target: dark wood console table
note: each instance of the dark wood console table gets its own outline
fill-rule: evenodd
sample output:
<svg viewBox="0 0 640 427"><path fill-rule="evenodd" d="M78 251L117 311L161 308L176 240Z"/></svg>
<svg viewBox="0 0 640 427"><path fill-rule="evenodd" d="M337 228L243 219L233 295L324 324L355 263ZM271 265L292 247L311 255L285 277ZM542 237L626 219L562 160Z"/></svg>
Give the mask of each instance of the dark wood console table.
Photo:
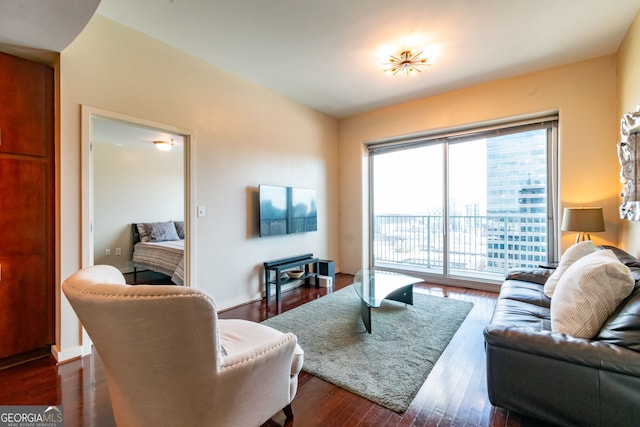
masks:
<svg viewBox="0 0 640 427"><path fill-rule="evenodd" d="M265 285L267 302L270 298L270 284L273 283L276 285L276 301L280 301L281 285L290 280L304 280L306 285L310 285L310 277L317 277L319 259L313 257L313 253L308 253L264 262L265 276ZM288 270L291 270L304 265L304 273L300 278L294 279L282 279L282 273ZM275 273L275 279L271 279L270 271ZM309 267L312 264L315 266L312 272ZM316 280L316 287L318 285Z"/></svg>

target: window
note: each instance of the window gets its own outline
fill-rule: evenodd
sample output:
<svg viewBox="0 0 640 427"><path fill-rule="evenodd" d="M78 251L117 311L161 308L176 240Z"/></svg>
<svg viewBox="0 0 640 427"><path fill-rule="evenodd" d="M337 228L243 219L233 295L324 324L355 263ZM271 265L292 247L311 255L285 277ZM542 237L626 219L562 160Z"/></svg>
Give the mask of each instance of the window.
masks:
<svg viewBox="0 0 640 427"><path fill-rule="evenodd" d="M507 269L517 267L534 267L553 258L555 221L553 204L556 192L556 150L557 116L430 136L369 145L371 180L371 243L372 263L375 267L420 272L425 274L473 280L501 281Z"/></svg>

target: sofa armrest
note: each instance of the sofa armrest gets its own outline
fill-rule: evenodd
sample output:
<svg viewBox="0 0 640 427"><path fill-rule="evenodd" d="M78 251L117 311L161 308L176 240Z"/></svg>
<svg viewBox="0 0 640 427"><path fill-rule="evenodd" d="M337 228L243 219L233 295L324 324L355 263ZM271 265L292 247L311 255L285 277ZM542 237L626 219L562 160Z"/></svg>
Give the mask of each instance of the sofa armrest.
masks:
<svg viewBox="0 0 640 427"><path fill-rule="evenodd" d="M560 360L593 368L611 371L640 377L640 354L634 351L608 343L578 338L556 332L536 330L524 327L496 326L488 325L484 331L485 342L489 346L501 347L534 355Z"/></svg>
<svg viewBox="0 0 640 427"><path fill-rule="evenodd" d="M531 282L543 285L545 284L548 278L555 270L551 269L541 268L529 268L525 269L512 269L508 271L506 275L505 280L518 280L522 281Z"/></svg>

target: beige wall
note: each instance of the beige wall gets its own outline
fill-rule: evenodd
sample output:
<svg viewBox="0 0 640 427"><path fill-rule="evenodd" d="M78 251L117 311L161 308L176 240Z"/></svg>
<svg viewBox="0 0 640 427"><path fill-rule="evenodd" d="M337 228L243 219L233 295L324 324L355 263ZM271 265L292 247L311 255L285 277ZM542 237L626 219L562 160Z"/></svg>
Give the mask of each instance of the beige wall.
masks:
<svg viewBox="0 0 640 427"><path fill-rule="evenodd" d="M94 263L112 265L124 272L132 272L132 222L162 222L184 219L184 172L182 150L158 151L150 141L148 147L125 145L118 145L112 142L93 142L94 215ZM106 256L105 249L110 249L110 255ZM116 254L116 248L120 248L121 254Z"/></svg>
<svg viewBox="0 0 640 427"><path fill-rule="evenodd" d="M61 247L60 274L62 281L82 265L81 214L88 201L81 198L81 105L87 106L191 130L195 136L191 146L193 153L193 199L189 208L192 213L197 205L206 206L206 217L194 218L191 229L195 243L192 268L196 280L192 285L213 295L221 309L260 297L262 289L262 261L310 251L320 257L338 260L337 121L111 21L96 14L81 35L60 55L60 165ZM318 189L318 232L262 239L256 236L256 190L260 183L297 186ZM60 338L56 350L64 359L78 354L81 344L79 323L67 302L63 299L60 312Z"/></svg>
<svg viewBox="0 0 640 427"><path fill-rule="evenodd" d="M619 227L622 235L629 224L619 222L617 211L620 188L615 146L620 114L640 103L640 60L632 54L640 48L640 30L637 18L620 50L620 56L610 56L460 90L355 116L339 122L288 100L97 15L60 57L60 276L62 280L81 266L81 213L87 201L81 198L80 146L80 105L86 105L194 130L195 200L190 204L207 206L207 217L197 219L193 225L197 235L194 267L198 269L196 286L214 295L221 306L236 305L260 294L261 261L306 251L337 260L341 271L354 273L366 258L365 234L367 173L364 141L550 111L560 112L560 213L564 206L595 204L605 207L606 232L593 235L595 243L618 244ZM311 235L266 239L252 237L254 192L260 183L313 187L318 189L320 211L319 231ZM64 298L60 310L61 337L56 350L72 358L81 342L79 324ZM565 249L572 241L573 233L563 233L561 245ZM630 237L619 237L622 244L630 245ZM628 236L640 233L635 227Z"/></svg>
<svg viewBox="0 0 640 427"><path fill-rule="evenodd" d="M560 188L559 213L565 206L603 206L605 215L606 232L591 235L596 244L616 244L618 235L617 200L619 189L618 170L615 143L612 139L617 127L616 80L616 57L612 55L570 65L494 82L386 108L342 120L339 125L340 208L340 234L341 271L351 273L357 271L366 259L366 205L367 178L364 143L368 141L489 121L558 110L560 116L559 135L559 178ZM570 245L575 237L574 233L562 233L562 249Z"/></svg>
<svg viewBox="0 0 640 427"><path fill-rule="evenodd" d="M618 53L618 107L617 105L618 121L625 113L635 111L640 104L640 54L640 11L622 43ZM621 223L619 241L620 239L620 246L636 256L640 256L640 223L624 220L620 220ZM615 133L617 137L619 141L619 133Z"/></svg>

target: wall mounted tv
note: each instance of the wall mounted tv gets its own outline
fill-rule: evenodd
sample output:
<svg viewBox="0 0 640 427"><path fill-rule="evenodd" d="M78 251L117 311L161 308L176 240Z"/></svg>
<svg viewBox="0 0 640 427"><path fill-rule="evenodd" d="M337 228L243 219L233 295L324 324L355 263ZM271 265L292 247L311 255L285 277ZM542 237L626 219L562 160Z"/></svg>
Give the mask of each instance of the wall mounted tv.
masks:
<svg viewBox="0 0 640 427"><path fill-rule="evenodd" d="M259 185L259 225L261 237L306 232L317 231L317 215L316 190L312 189L267 185Z"/></svg>

